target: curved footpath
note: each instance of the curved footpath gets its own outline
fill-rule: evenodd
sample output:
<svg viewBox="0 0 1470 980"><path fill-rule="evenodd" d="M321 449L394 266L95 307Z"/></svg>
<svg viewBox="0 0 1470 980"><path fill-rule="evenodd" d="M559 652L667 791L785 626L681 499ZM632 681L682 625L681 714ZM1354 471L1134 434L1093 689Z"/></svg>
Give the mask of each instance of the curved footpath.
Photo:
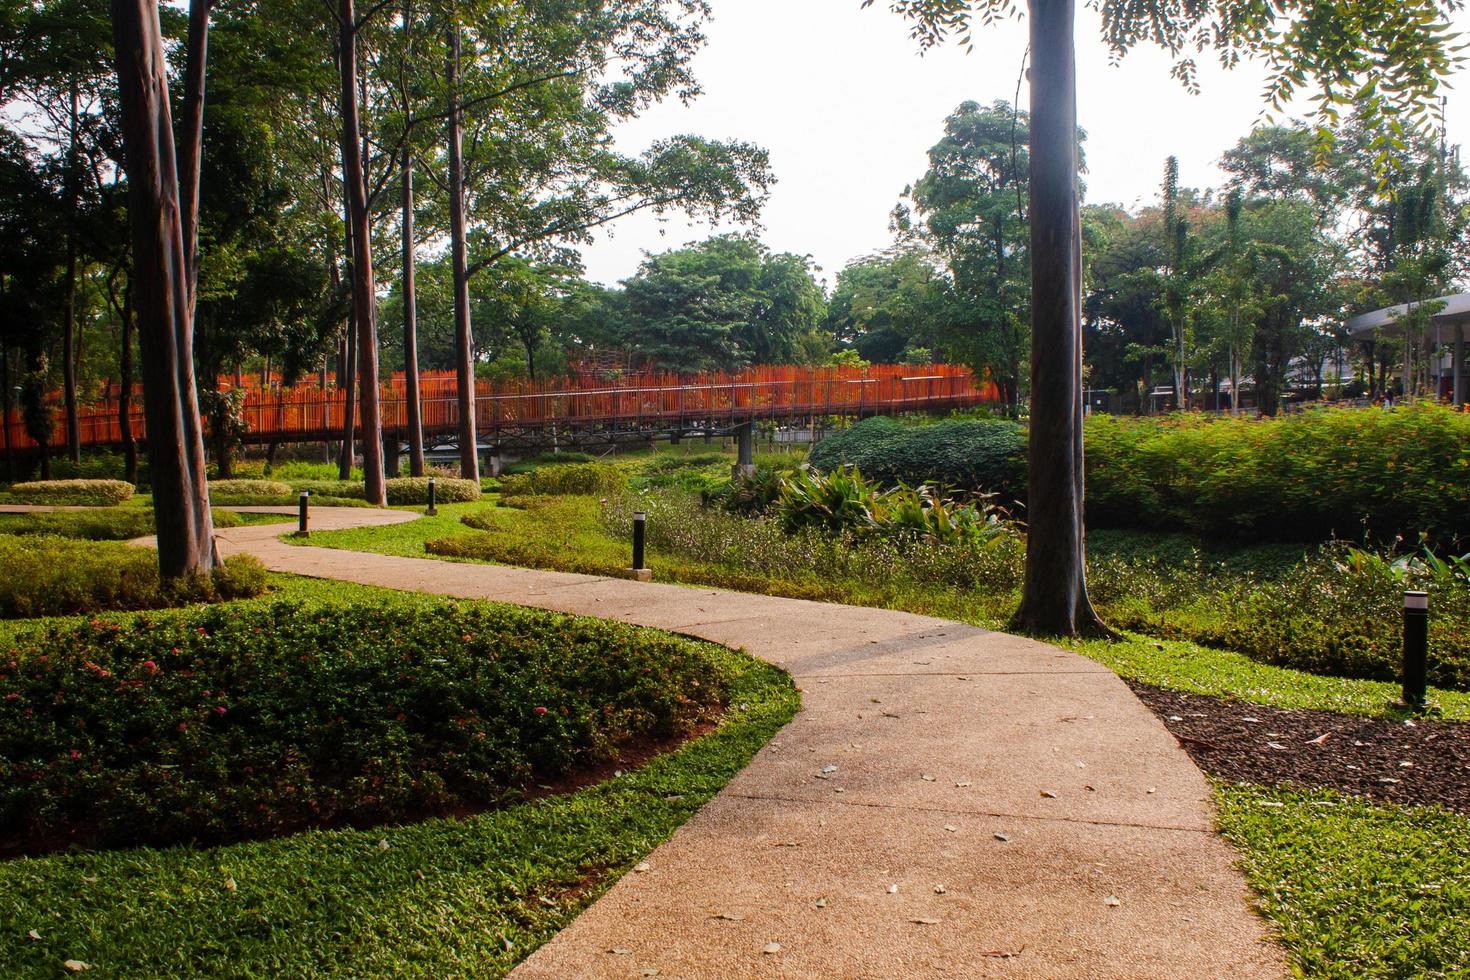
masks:
<svg viewBox="0 0 1470 980"><path fill-rule="evenodd" d="M1169 734L1111 671L1081 656L1036 641L899 612L595 577L287 545L277 524L220 530L222 551L253 553L272 570L408 590L519 604L661 628L744 649L791 672L802 691L801 713L729 785L661 847L514 972L517 977L1222 977L1285 976L1285 960L1255 913L1231 848L1214 833L1208 783ZM323 508L312 512L317 530L414 519L408 512Z"/></svg>

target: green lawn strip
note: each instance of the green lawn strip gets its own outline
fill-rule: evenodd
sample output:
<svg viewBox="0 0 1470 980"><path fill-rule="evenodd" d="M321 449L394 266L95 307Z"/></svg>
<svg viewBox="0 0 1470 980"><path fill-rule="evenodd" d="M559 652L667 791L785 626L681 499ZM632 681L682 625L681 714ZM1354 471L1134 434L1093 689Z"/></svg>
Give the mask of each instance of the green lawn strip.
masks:
<svg viewBox="0 0 1470 980"><path fill-rule="evenodd" d="M1470 977L1470 818L1437 808L1382 805L1326 791L1302 792L1258 786L1220 784L1216 789L1220 829L1240 850L1247 878L1261 897L1261 905L1301 974L1314 977Z"/></svg>
<svg viewBox="0 0 1470 980"><path fill-rule="evenodd" d="M68 958L85 962L100 976L500 975L552 936L643 855L668 837L750 760L755 751L794 715L799 699L787 675L741 654L712 650L731 679L731 708L718 729L630 773L571 795L522 804L462 820L437 819L403 827L310 832L275 840L203 849L183 847L50 856L0 863L0 960L9 976L55 976ZM440 598L285 576L273 576L274 597L330 601L432 603Z"/></svg>
<svg viewBox="0 0 1470 980"><path fill-rule="evenodd" d="M1304 708L1380 717L1400 694L1396 684L1315 674L1261 663L1243 655L1186 642L1130 635L1123 643L1086 642L1066 644L1070 649L1096 660L1125 677L1166 688L1288 708ZM493 496L477 503L443 506L438 517L392 526L317 533L302 544L424 558L426 540L484 535L459 523L460 516L494 506L492 516L508 563L566 571L614 575L630 561L630 544L612 539L601 524L598 500L588 497L545 498L534 511L495 506ZM955 620L991 629L1003 629L1017 597L948 589L910 582L816 581L791 582L663 554L651 548L648 561L660 581L893 609ZM1433 689L1430 697L1448 720L1470 720L1470 693Z"/></svg>

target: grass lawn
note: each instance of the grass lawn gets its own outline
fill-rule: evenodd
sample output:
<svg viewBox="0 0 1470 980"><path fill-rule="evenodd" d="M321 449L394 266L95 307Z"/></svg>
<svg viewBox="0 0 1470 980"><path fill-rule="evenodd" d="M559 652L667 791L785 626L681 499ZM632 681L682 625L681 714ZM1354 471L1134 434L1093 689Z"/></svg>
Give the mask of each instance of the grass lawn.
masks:
<svg viewBox="0 0 1470 980"><path fill-rule="evenodd" d="M301 544L424 558L426 542L449 538L482 539L488 536L459 522L465 514L484 514L494 524L495 553L502 563L613 576L630 563L630 544L615 539L603 528L597 499L577 496L536 498L531 510L501 507L492 494L480 502L442 506L438 516L393 526L317 533ZM1068 646L1127 677L1161 687L1291 708L1308 708L1382 717L1400 693L1397 684L1328 676L1264 664L1243 655L1182 641L1130 634L1125 643L1079 642ZM993 629L1002 629L1015 604L1014 596L871 580L791 580L758 575L662 553L652 546L647 557L657 580L896 609L951 619ZM1434 689L1431 696L1448 720L1470 720L1470 693Z"/></svg>
<svg viewBox="0 0 1470 980"><path fill-rule="evenodd" d="M1470 818L1435 808L1378 805L1327 791L1303 792L1246 785L1219 785L1215 792L1222 832L1239 848L1247 878L1260 896L1260 904L1302 974L1314 977L1470 977L1470 822Z"/></svg>
<svg viewBox="0 0 1470 980"><path fill-rule="evenodd" d="M308 832L274 840L210 848L182 847L57 855L0 863L0 963L6 976L60 976L68 959L90 964L102 976L501 975L544 942L714 795L795 712L799 697L784 673L731 652L721 665L732 679L731 707L719 728L636 770L571 795L530 802L464 819L438 819L403 827ZM345 584L273 575L273 598L411 604L442 600ZM42 624L7 622L0 629L0 640Z"/></svg>

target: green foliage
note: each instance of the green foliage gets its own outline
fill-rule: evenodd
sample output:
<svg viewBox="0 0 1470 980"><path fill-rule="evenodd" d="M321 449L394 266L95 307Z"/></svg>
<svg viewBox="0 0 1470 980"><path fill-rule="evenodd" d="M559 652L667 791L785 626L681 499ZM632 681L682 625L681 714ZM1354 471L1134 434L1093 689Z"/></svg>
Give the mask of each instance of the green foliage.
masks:
<svg viewBox="0 0 1470 980"><path fill-rule="evenodd" d="M1312 541L1336 535L1355 539L1365 532L1384 540L1427 538L1450 544L1468 532L1464 518L1470 508L1470 415L1432 404L1418 404L1389 411L1344 409L1307 412L1272 420L1171 418L1141 420L1094 414L1087 422L1088 518L1092 524L1185 530L1230 538Z"/></svg>
<svg viewBox="0 0 1470 980"><path fill-rule="evenodd" d="M935 485L992 493L1003 503L1025 499L1024 431L1017 423L998 420L953 420L913 426L887 417L875 417L861 421L845 431L830 435L812 449L809 458L813 468L826 471L845 465L857 466L868 478L884 484Z"/></svg>
<svg viewBox="0 0 1470 980"><path fill-rule="evenodd" d="M66 957L89 962L96 971L131 977L210 976L237 974L307 976L502 975L562 928L707 803L794 714L800 700L789 677L777 669L733 651L704 647L728 681L729 708L717 729L631 771L580 790L461 817L431 819L384 828L307 831L267 841L233 845L68 853L0 864L0 960L10 973L27 976L55 974ZM294 577L278 577L275 584L302 601L433 609L427 597ZM41 941L28 938L40 922Z"/></svg>
<svg viewBox="0 0 1470 980"><path fill-rule="evenodd" d="M390 505L409 505L428 504L428 477L409 477L386 480L387 500ZM436 503L454 503L478 500L481 494L481 487L476 481L453 478L435 477Z"/></svg>
<svg viewBox="0 0 1470 980"><path fill-rule="evenodd" d="M604 463L540 466L528 472L505 476L501 481L502 492L507 495L612 495L620 492L627 486L627 477L618 467Z"/></svg>
<svg viewBox="0 0 1470 980"><path fill-rule="evenodd" d="M1470 817L1439 808L1381 805L1327 791L1298 791L1243 785L1221 786L1216 791L1221 832L1240 850L1247 879L1261 897L1262 911L1271 919L1299 975L1329 978L1391 977L1461 977L1470 972L1470 948L1462 939L1470 925Z"/></svg>
<svg viewBox="0 0 1470 980"><path fill-rule="evenodd" d="M71 479L17 483L10 486L6 493L17 502L40 505L67 506L115 506L128 500L134 495L134 486L123 481L99 479Z"/></svg>
<svg viewBox="0 0 1470 980"><path fill-rule="evenodd" d="M231 557L215 573L165 582L160 581L156 554L148 549L130 547L122 543L39 536L0 536L0 618L51 616L107 610L145 609L257 595L265 588L264 571L256 560L247 556Z"/></svg>
<svg viewBox="0 0 1470 980"><path fill-rule="evenodd" d="M595 462L598 458L588 454L579 452L570 451L550 454L542 454L526 458L505 466L502 471L502 475L522 474L543 466L588 463Z"/></svg>
<svg viewBox="0 0 1470 980"><path fill-rule="evenodd" d="M104 450L87 452L80 462L74 462L68 458L52 460L52 475L57 479L122 480L125 472L125 458L120 454Z"/></svg>
<svg viewBox="0 0 1470 980"><path fill-rule="evenodd" d="M0 516L0 535L40 535L100 541L125 541L152 535L155 528L152 510L143 508L120 508L101 510L69 511ZM246 521L239 515L226 510L213 510L212 515L215 528L237 527Z"/></svg>
<svg viewBox="0 0 1470 980"><path fill-rule="evenodd" d="M106 845L234 840L314 826L397 820L435 810L502 803L530 784L606 758L633 738L663 738L686 732L718 710L729 682L705 645L627 626L513 608L444 603L425 609L280 604L246 609L229 607L59 627L20 645L0 669L0 832L50 843L74 835Z"/></svg>
<svg viewBox="0 0 1470 980"><path fill-rule="evenodd" d="M278 499L283 503L290 503L293 492L292 486L284 482L260 479L230 479L209 481L210 502L228 505L238 500L255 500L265 498Z"/></svg>
<svg viewBox="0 0 1470 980"><path fill-rule="evenodd" d="M301 492L308 492L314 498L324 497L341 499L345 498L362 500L365 496L365 489L362 480L344 480L321 478L308 478L304 479L292 479L287 489L287 496Z"/></svg>

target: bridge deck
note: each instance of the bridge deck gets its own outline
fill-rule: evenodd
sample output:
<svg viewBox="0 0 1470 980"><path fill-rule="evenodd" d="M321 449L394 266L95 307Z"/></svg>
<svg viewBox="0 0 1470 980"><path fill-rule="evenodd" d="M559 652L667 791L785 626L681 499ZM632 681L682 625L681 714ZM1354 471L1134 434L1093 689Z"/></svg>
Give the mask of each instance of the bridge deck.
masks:
<svg viewBox="0 0 1470 980"><path fill-rule="evenodd" d="M731 375L641 375L608 382L495 385L477 382L475 410L478 431L486 438L555 428L566 431L589 430L673 431L732 425L751 420L803 419L818 416L848 416L966 408L999 400L994 384L977 380L967 367L948 365L913 367L885 365L861 368L762 367ZM247 443L302 442L340 438L345 416L345 391L329 380L324 388L319 382L290 387L247 385L243 413L248 428ZM459 421L457 389L452 373L435 373L421 379L420 404L426 439L457 434ZM83 409L79 419L82 445L96 447L120 446L122 439L116 389L109 389L101 402ZM382 424L389 435L407 434L407 404L402 377L397 375L381 388ZM36 448L15 412L5 421L12 447L19 450ZM130 413L133 435L140 440L146 435L140 394L134 396ZM53 444L63 443L65 427L58 416Z"/></svg>

